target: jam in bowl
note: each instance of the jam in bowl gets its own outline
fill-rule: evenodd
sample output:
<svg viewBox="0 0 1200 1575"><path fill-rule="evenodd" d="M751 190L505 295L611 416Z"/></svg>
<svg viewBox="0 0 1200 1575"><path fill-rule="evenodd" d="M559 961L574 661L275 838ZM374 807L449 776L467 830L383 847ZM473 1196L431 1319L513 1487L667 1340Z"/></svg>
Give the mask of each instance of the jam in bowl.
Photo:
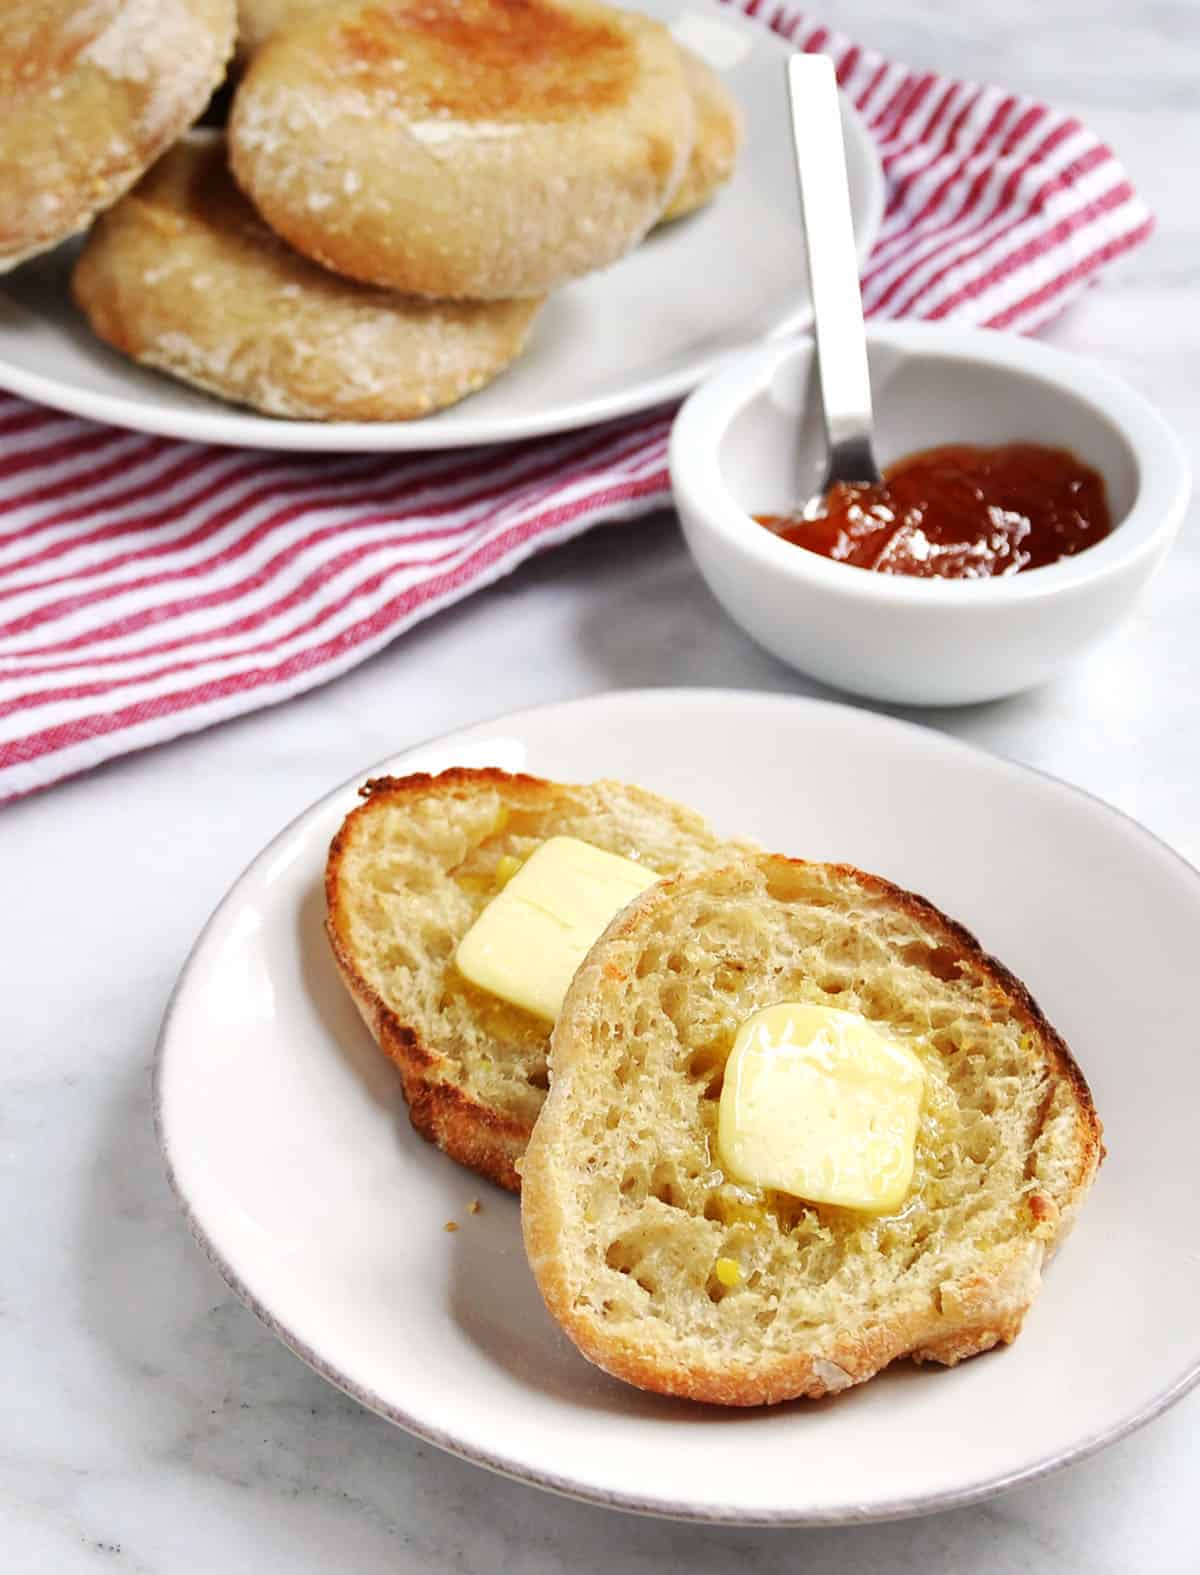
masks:
<svg viewBox="0 0 1200 1575"><path fill-rule="evenodd" d="M877 493L845 488L816 523L786 516L823 485L825 449L809 338L769 343L732 357L688 399L676 419L669 448L672 486L687 545L715 597L750 636L789 665L838 688L895 704L946 705L989 700L1037 685L1076 659L1121 622L1166 553L1181 523L1190 487L1186 463L1169 426L1138 393L1091 362L1019 336L942 324L868 325L868 349L883 486Z"/></svg>
<svg viewBox="0 0 1200 1575"><path fill-rule="evenodd" d="M755 519L783 540L839 562L880 573L944 579L977 579L1004 576L1047 565L1087 549L1111 531L1111 519L1103 477L1068 451L1030 443L998 445L946 444L891 463L878 483L837 483L827 494L817 515L757 515Z"/></svg>

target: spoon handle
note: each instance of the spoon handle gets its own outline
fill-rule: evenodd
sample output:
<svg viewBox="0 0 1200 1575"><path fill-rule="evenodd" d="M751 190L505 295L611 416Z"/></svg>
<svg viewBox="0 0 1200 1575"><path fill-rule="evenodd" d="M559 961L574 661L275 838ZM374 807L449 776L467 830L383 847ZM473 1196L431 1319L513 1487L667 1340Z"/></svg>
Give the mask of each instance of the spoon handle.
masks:
<svg viewBox="0 0 1200 1575"><path fill-rule="evenodd" d="M837 481L874 482L880 478L872 450L873 417L864 325L835 69L828 56L796 53L787 62L789 98L813 311L818 379L828 447L827 487Z"/></svg>

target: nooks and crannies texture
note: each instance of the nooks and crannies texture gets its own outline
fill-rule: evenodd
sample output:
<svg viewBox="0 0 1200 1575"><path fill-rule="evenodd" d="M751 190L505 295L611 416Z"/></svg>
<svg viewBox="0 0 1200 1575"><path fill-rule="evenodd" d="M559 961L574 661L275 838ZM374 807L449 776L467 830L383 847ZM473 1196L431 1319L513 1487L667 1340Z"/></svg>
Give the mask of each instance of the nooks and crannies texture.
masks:
<svg viewBox="0 0 1200 1575"><path fill-rule="evenodd" d="M552 835L569 835L643 864L662 876L725 864L751 845L720 840L697 813L634 786L611 781L570 786L483 768L368 782L363 804L348 816L331 847L326 876L328 934L342 975L374 1037L400 1068L414 1126L459 1162L515 1191L520 1185L517 1166L546 1093L549 1024L471 985L453 965L456 945L500 887L496 875L510 859L522 860Z"/></svg>
<svg viewBox="0 0 1200 1575"><path fill-rule="evenodd" d="M1039 1285L1041 1266L1069 1226L1101 1158L1100 1129L1085 1082L1065 1046L1022 986L955 924L921 899L853 869L765 857L660 885L632 904L591 951L569 990L552 1042L550 1092L523 1166L522 1212L528 1255L549 1308L584 1353L609 1372L641 1386L719 1403L746 1405L827 1394L863 1381L900 1356L951 1363L1015 1336ZM911 1195L897 1213L877 1218L736 1185L721 1171L715 1127L724 1066L739 1024L760 1008L788 999L858 1011L916 1050L928 1072ZM738 1265L738 1283L726 1286L714 1270L721 1257Z"/></svg>

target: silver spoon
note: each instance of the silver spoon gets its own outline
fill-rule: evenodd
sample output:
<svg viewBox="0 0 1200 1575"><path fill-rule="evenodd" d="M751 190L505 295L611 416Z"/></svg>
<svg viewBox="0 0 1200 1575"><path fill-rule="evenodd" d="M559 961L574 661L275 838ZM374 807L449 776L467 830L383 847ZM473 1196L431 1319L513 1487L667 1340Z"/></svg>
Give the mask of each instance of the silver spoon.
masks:
<svg viewBox="0 0 1200 1575"><path fill-rule="evenodd" d="M808 501L801 512L804 518L820 517L828 489L838 482L876 483L882 478L873 452L873 416L864 324L835 69L828 56L796 53L787 63L788 87L813 313L818 384L827 444L826 476L821 492Z"/></svg>

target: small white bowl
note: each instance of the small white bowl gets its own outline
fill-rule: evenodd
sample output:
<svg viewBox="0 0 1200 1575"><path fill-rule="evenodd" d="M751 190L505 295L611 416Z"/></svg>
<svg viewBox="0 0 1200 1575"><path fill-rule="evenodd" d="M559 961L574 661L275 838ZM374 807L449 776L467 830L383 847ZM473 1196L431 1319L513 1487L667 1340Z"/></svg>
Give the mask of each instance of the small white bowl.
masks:
<svg viewBox="0 0 1200 1575"><path fill-rule="evenodd" d="M1104 476L1114 527L1108 537L1079 555L1010 577L973 581L937 580L878 574L830 560L777 538L750 516L792 510L821 486L824 459L811 339L770 343L737 356L697 389L678 413L669 446L672 487L688 544L715 597L753 638L784 661L844 690L890 702L947 705L987 700L1032 687L1071 662L1124 617L1168 549L1184 516L1191 481L1181 447L1162 418L1127 385L1078 358L1029 340L986 330L909 323L867 329L880 464L938 444L1032 442L1069 449Z"/></svg>

